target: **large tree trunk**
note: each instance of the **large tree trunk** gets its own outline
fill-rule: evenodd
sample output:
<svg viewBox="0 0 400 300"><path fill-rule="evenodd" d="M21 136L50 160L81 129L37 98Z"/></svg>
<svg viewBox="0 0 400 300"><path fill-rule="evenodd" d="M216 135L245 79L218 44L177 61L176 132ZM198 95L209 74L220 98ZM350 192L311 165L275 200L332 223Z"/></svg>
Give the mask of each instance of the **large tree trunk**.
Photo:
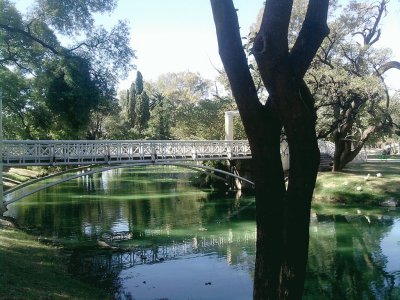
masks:
<svg viewBox="0 0 400 300"><path fill-rule="evenodd" d="M255 40L253 50L262 79L270 95L265 106L260 103L247 63L241 40L236 12L231 0L211 0L217 33L220 54L248 137L253 156L256 188L257 226L257 247L254 289L254 299L300 299L303 291L308 250L310 209L311 201L319 163L319 152L315 130L315 112L313 99L303 79L305 73L323 39L329 33L326 24L328 0L310 0L307 14L297 41L289 54L287 42L288 27L293 1L272 0L267 1L261 28ZM289 184L286 190L280 152L280 136L283 125L289 146L290 160Z"/></svg>
<svg viewBox="0 0 400 300"><path fill-rule="evenodd" d="M342 171L346 165L355 159L360 152L372 133L376 131L380 130L381 126L372 125L362 133L360 139L356 142L356 146L353 146L353 141L346 138L348 131L344 129L339 132L334 132L333 134L335 146L333 161L333 167L332 171L337 172ZM353 125L350 123L348 126L350 129Z"/></svg>
<svg viewBox="0 0 400 300"><path fill-rule="evenodd" d="M335 148L333 160L333 167L332 171L335 172L339 172L343 170L346 165L350 162L356 157L360 150L357 151L352 149L351 141L345 140L340 135L334 137Z"/></svg>
<svg viewBox="0 0 400 300"><path fill-rule="evenodd" d="M352 151L352 141L348 139L352 136L351 132L353 129L355 121L354 116L354 111L358 110L362 103L359 101L354 100L350 106L346 109L342 109L339 105L335 105L334 110L335 119L343 119L343 121L339 128L335 129L332 134L335 146L333 161L333 166L332 171L335 172L342 171L345 166L355 158L359 151Z"/></svg>
<svg viewBox="0 0 400 300"><path fill-rule="evenodd" d="M332 136L334 136L334 140L335 148L333 160L333 167L332 172L337 172L343 170L344 166L344 158L347 154L346 151L346 147L344 139L340 133L336 133Z"/></svg>

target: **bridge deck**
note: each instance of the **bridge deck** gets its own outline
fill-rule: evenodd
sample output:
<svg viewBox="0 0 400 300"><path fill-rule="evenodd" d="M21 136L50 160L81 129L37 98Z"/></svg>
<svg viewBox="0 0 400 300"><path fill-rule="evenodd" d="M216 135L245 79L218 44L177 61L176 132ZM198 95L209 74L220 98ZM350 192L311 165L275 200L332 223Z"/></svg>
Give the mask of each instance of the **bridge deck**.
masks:
<svg viewBox="0 0 400 300"><path fill-rule="evenodd" d="M77 165L100 164L113 164L156 161L186 161L191 160L195 161L219 159L244 159L251 158L250 148L248 142L243 140L227 141L218 140L214 141L152 141L148 140L138 141L118 141L102 140L90 141L86 140L72 141L57 141L31 140L27 141L5 140L3 143L3 150L2 159L4 166L26 166L49 165Z"/></svg>

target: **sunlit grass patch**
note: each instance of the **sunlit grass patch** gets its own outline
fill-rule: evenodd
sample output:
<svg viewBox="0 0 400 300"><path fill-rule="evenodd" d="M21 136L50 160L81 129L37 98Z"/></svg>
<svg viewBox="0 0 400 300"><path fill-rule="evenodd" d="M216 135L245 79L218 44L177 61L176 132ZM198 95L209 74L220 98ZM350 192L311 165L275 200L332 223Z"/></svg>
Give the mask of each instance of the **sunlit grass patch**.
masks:
<svg viewBox="0 0 400 300"><path fill-rule="evenodd" d="M400 201L400 163L391 162L391 163L376 162L374 163L351 164L344 172L333 172L319 173L314 194L314 201L350 203L361 203L373 205L378 205L382 202L391 199ZM380 173L380 178L376 175Z"/></svg>

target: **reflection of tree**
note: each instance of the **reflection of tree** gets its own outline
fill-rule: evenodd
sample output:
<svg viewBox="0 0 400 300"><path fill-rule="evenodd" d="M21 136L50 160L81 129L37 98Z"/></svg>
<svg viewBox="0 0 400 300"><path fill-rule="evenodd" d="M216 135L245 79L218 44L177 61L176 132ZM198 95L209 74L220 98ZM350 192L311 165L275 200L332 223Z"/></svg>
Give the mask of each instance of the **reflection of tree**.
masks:
<svg viewBox="0 0 400 300"><path fill-rule="evenodd" d="M306 287L305 299L314 295L320 295L319 299L391 299L398 288L394 286L394 275L385 272L386 258L382 253L380 245L381 240L391 227L393 221L379 217L371 216L345 216L341 215L329 216L318 215L318 227L311 225L310 254L308 276ZM324 227L323 234L319 231Z"/></svg>
<svg viewBox="0 0 400 300"><path fill-rule="evenodd" d="M119 275L121 271L121 268L112 264L113 258L112 252L107 252L99 253L91 252L91 256L84 252L80 251L74 251L71 256L68 268L68 271L74 275L79 277L81 280L106 291L111 295L117 296L121 296L122 290L122 284ZM119 299L122 297L117 297L115 298Z"/></svg>

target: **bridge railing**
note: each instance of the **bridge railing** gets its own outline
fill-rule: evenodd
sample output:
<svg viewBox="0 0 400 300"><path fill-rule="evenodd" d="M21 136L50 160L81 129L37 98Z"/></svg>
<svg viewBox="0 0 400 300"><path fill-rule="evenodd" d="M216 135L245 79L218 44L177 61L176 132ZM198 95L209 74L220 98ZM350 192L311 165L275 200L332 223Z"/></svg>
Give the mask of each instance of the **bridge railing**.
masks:
<svg viewBox="0 0 400 300"><path fill-rule="evenodd" d="M29 140L22 141L12 140L4 140L3 147L2 159L5 166L60 165L108 164L148 161L160 161L230 159L239 159L252 158L248 141L243 140L227 141L216 140L212 141L182 141L178 140L164 141L146 141L124 140L118 141L112 140L79 140L75 141Z"/></svg>

